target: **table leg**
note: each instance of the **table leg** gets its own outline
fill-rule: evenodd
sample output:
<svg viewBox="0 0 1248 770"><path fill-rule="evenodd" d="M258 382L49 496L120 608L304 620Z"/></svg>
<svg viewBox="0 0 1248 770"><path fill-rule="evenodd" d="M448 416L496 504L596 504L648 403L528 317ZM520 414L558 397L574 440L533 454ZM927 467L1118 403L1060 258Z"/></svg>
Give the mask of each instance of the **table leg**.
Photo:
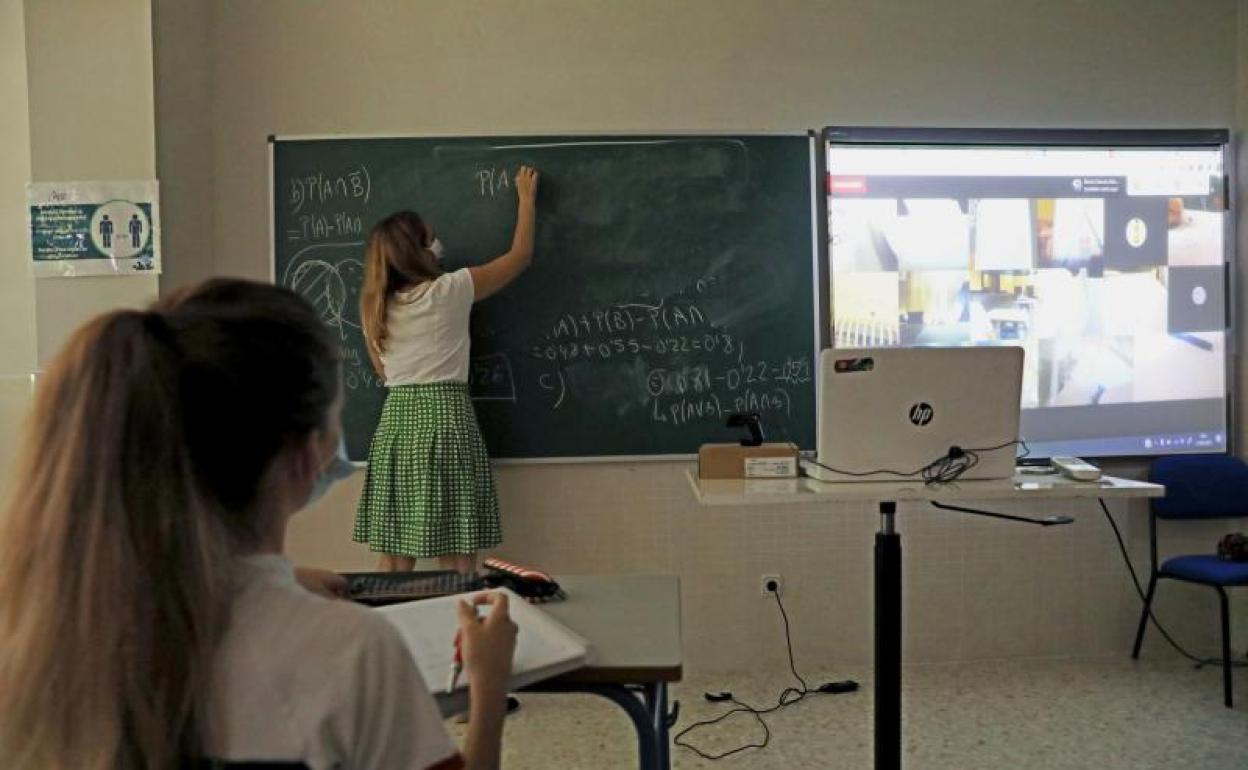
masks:
<svg viewBox="0 0 1248 770"><path fill-rule="evenodd" d="M668 701L667 682L657 682L645 685L644 695L647 708L650 713L655 737L658 766L664 770L670 767L670 744L669 731L670 717L668 711Z"/></svg>
<svg viewBox="0 0 1248 770"><path fill-rule="evenodd" d="M546 683L523 688L528 691L552 693L563 692L575 692L598 695L612 701L627 713L637 733L640 770L665 770L669 768L666 714L651 707L650 685L643 687L643 698L638 698L636 693L623 685L608 684ZM660 684L660 690L656 691L655 705L666 709L666 684ZM657 728L658 724L663 726L661 734ZM662 738L662 747L660 748L660 734Z"/></svg>
<svg viewBox="0 0 1248 770"><path fill-rule="evenodd" d="M894 517L896 509L895 502L880 502L881 527L875 538L875 687L874 717L876 770L901 770L901 694L902 602L902 571L900 538L895 529Z"/></svg>

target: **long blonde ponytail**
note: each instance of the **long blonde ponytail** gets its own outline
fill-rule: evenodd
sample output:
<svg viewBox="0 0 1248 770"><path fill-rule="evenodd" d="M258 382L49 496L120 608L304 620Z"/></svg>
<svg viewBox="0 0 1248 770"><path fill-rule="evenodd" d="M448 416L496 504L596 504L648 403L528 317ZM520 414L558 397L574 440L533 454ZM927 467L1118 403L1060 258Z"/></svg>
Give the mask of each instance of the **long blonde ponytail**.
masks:
<svg viewBox="0 0 1248 770"><path fill-rule="evenodd" d="M376 374L385 377L380 355L385 351L388 338L387 317L389 305L397 291L435 279L443 273L436 256L428 248L429 230L419 215L412 211L400 211L379 222L370 232L365 249L365 272L360 297L360 319L368 353Z"/></svg>
<svg viewBox="0 0 1248 770"><path fill-rule="evenodd" d="M0 755L4 767L97 769L169 767L180 756L195 754L196 695L209 681L212 649L222 622L223 589L218 572L227 546L223 529L206 511L194 492L190 464L182 438L176 354L159 340L160 316L124 310L103 316L78 331L51 365L42 383L26 433L25 450L15 477L18 486L0 526Z"/></svg>
<svg viewBox="0 0 1248 770"><path fill-rule="evenodd" d="M323 426L339 386L334 343L310 306L286 289L241 281L215 280L175 295L150 312L118 311L99 317L75 333L41 378L9 502L0 522L0 768L164 770L199 756L215 648L227 620L231 556L265 529L261 482L278 452Z"/></svg>

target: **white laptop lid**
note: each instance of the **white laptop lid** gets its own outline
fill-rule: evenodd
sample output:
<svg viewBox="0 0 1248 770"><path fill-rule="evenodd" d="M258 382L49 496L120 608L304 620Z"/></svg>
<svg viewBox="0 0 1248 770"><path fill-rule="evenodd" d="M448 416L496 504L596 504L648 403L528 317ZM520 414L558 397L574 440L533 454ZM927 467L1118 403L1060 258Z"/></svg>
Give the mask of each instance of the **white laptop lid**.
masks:
<svg viewBox="0 0 1248 770"><path fill-rule="evenodd" d="M979 461L959 478L966 479L1010 478L1014 473L1019 425L1020 395L1024 353L1021 347L998 347L843 349L827 349L821 352L819 390L819 427L817 441L818 465L808 464L809 475L829 481L891 481L923 477L871 472L888 470L911 474L947 454L952 446L976 452Z"/></svg>

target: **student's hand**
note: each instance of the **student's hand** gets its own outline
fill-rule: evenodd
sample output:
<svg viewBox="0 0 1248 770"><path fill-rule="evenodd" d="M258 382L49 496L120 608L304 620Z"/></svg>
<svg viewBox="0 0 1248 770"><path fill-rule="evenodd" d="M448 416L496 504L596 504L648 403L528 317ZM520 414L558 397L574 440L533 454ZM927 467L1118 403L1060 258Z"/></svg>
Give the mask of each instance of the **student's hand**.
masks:
<svg viewBox="0 0 1248 770"><path fill-rule="evenodd" d="M539 177L539 172L535 169L529 166L522 165L517 172L515 179L515 186L518 196L521 201L527 201L531 203L535 201Z"/></svg>
<svg viewBox="0 0 1248 770"><path fill-rule="evenodd" d="M483 592L471 597L471 602L462 600L458 603L458 615L464 664L468 672L470 685L499 687L501 693L511 672L518 628L509 616L507 596L499 592ZM476 608L481 605L493 605L484 619L478 619Z"/></svg>
<svg viewBox="0 0 1248 770"><path fill-rule="evenodd" d="M308 591L332 599L345 598L348 593L348 582L343 576L331 571L321 569L296 567L295 572L296 581Z"/></svg>

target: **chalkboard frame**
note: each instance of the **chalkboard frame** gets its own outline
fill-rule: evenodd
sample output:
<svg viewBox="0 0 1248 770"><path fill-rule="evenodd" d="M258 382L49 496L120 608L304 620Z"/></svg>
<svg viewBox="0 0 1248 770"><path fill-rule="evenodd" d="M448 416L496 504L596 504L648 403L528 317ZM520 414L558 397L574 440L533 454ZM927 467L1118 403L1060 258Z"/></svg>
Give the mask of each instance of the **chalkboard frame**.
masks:
<svg viewBox="0 0 1248 770"><path fill-rule="evenodd" d="M826 201L819 181L826 175L822 132L814 129L764 130L631 129L602 131L526 131L506 132L506 136L519 138L552 136L593 138L598 137L661 136L680 137L803 137L807 139L811 222L811 246L810 253L813 297L813 338L812 361L817 362L822 349L830 346L830 267L821 217L826 217ZM268 276L270 282L277 284L275 151L277 143L381 139L487 139L499 136L497 132L471 132L459 134L370 132L333 134L270 134L266 136L269 267ZM627 463L687 462L697 458L696 452L668 454L559 456L547 457L490 457L491 464L504 466ZM815 398L813 419L817 428L819 416L819 366L813 366ZM798 448L802 457L814 456L814 447ZM367 467L367 460L350 460L357 467Z"/></svg>

